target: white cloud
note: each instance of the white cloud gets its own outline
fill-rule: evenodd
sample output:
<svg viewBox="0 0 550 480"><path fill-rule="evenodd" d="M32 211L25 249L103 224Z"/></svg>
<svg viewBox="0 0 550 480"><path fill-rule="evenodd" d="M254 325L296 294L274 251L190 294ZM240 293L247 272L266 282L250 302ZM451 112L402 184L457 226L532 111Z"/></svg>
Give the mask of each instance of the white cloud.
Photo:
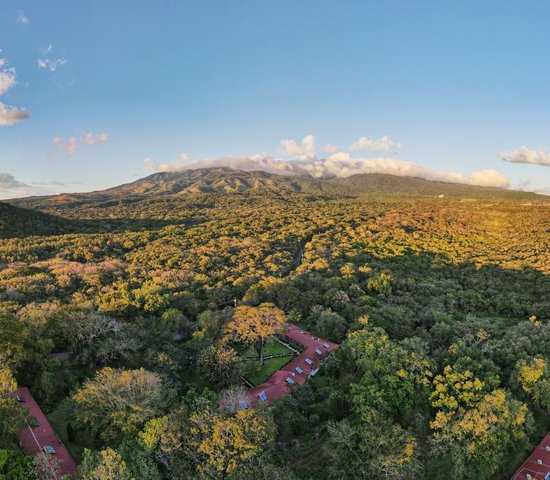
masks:
<svg viewBox="0 0 550 480"><path fill-rule="evenodd" d="M52 143L61 149L66 155L71 155L75 153L80 144L79 140L75 137L71 137L65 140L60 137L53 137Z"/></svg>
<svg viewBox="0 0 550 480"><path fill-rule="evenodd" d="M350 150L355 151L361 150L368 151L383 151L398 150L402 148L401 144L392 140L388 135L385 135L379 139L370 139L366 137L361 137L354 143L350 146Z"/></svg>
<svg viewBox="0 0 550 480"><path fill-rule="evenodd" d="M67 61L64 56L54 56L54 49L53 44L49 44L47 47L40 49L41 57L37 59L37 66L39 69L43 69L47 70L52 73L56 72L59 68L67 63Z"/></svg>
<svg viewBox="0 0 550 480"><path fill-rule="evenodd" d="M0 102L0 126L9 126L15 123L29 118L29 114L27 110L9 106L4 104Z"/></svg>
<svg viewBox="0 0 550 480"><path fill-rule="evenodd" d="M16 84L16 79L15 70L12 68L8 68L4 67L5 63L0 63L0 95L4 94ZM6 61L0 58L0 62L4 62Z"/></svg>
<svg viewBox="0 0 550 480"><path fill-rule="evenodd" d="M530 149L525 146L521 146L520 148L513 152L500 152L499 155L502 160L513 163L534 164L542 165L546 166L550 166L550 153L548 153L543 150L538 151L536 150Z"/></svg>
<svg viewBox="0 0 550 480"><path fill-rule="evenodd" d="M46 69L50 71L50 72L54 72L61 66L65 65L67 62L67 60L63 58L51 59L45 58L43 59L39 59L37 60L37 64L38 68Z"/></svg>
<svg viewBox="0 0 550 480"><path fill-rule="evenodd" d="M30 22L29 18L27 17L23 11L20 11L17 18L16 17L16 22L22 24L26 25L27 24Z"/></svg>
<svg viewBox="0 0 550 480"><path fill-rule="evenodd" d="M510 185L510 180L505 176L497 171L493 169L488 169L472 173L470 181L471 184L481 186L491 186L495 187L508 188Z"/></svg>
<svg viewBox="0 0 550 480"><path fill-rule="evenodd" d="M27 110L12 106L7 105L0 101L0 126L8 126L25 119L29 118L29 114ZM0 95L4 94L16 84L16 72L15 68L9 66L5 58L0 58Z"/></svg>
<svg viewBox="0 0 550 480"><path fill-rule="evenodd" d="M184 154L174 161L160 164L148 157L143 162L143 169L153 172L168 172L202 168L229 167L237 170L252 171L263 171L283 175L307 175L317 178L347 177L357 174L382 173L403 176L417 177L436 181L505 188L511 184L508 178L495 170L489 169L473 172L469 175L452 172L441 172L404 160L383 157L379 158L353 157L349 152L337 151L337 147L329 144L323 148L331 153L327 158L318 158L315 153L315 140L312 135L308 135L299 143L289 138L281 141L281 149L284 154L293 156L293 158L275 158L267 154L236 157L231 156L198 160L191 160ZM386 136L374 142L397 145Z"/></svg>
<svg viewBox="0 0 550 480"><path fill-rule="evenodd" d="M109 140L109 135L105 132L103 132L96 134L90 132L86 133L79 137L70 137L66 139L59 137L53 137L52 143L63 151L67 155L73 155L81 145L96 145L104 143Z"/></svg>
<svg viewBox="0 0 550 480"><path fill-rule="evenodd" d="M189 158L187 154L183 153L178 156L177 159L169 163L158 163L149 157L144 159L143 164L143 170L156 173L161 172L170 172L182 170L188 168L188 164Z"/></svg>
<svg viewBox="0 0 550 480"><path fill-rule="evenodd" d="M95 145L107 142L109 140L109 136L106 132L102 132L98 134L89 133L85 133L82 138L82 143L89 145Z"/></svg>
<svg viewBox="0 0 550 480"><path fill-rule="evenodd" d="M280 151L284 154L289 154L296 155L300 157L311 157L315 155L315 140L313 135L310 134L305 136L299 145L294 139L285 139L281 140L280 145Z"/></svg>
<svg viewBox="0 0 550 480"><path fill-rule="evenodd" d="M327 144L323 147L323 151L327 153L335 153L339 150L337 146L332 144Z"/></svg>
<svg viewBox="0 0 550 480"><path fill-rule="evenodd" d="M486 170L474 172L469 176L457 173L448 173L435 171L426 167L407 161L390 158L352 158L348 152L338 152L324 159L316 159L305 162L298 162L300 167L309 174L317 178L336 177L346 177L357 174L374 173L383 173L401 176L407 176L418 177L437 181L484 186L509 187L509 181L505 176L493 170Z"/></svg>
<svg viewBox="0 0 550 480"><path fill-rule="evenodd" d="M187 162L176 161L169 163L158 163L149 158L144 160L143 165L146 170L154 172L167 172L201 168L226 167L247 171L255 171L259 170L282 175L308 175L317 178L348 177L355 174L378 173L424 178L430 180L463 184L507 188L510 183L507 177L494 170L486 170L474 172L469 176L458 173L451 173L439 172L407 161L390 158L352 158L348 152L338 152L326 158L311 157L288 160L259 155L244 157L225 157L205 159L197 161Z"/></svg>

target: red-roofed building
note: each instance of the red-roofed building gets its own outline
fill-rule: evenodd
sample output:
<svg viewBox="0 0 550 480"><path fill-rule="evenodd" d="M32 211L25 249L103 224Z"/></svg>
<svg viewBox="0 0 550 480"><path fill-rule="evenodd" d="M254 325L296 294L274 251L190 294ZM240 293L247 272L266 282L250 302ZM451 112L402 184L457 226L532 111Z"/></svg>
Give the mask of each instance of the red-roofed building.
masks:
<svg viewBox="0 0 550 480"><path fill-rule="evenodd" d="M541 442L514 475L511 480L550 480L550 434L547 434Z"/></svg>
<svg viewBox="0 0 550 480"><path fill-rule="evenodd" d="M28 388L24 387L18 389L17 396L21 407L29 410L30 416L36 418L36 424L33 428L28 424L21 433L19 439L21 445L25 453L31 455L36 455L45 453L60 460L60 477L69 474L71 475L76 473L77 465L72 457L57 435L55 431Z"/></svg>
<svg viewBox="0 0 550 480"><path fill-rule="evenodd" d="M258 386L251 388L248 392L249 404L253 407L261 401L267 404L271 404L275 400L291 392L291 385L304 383L309 376L314 376L320 365L329 353L340 346L333 342L315 337L308 332L295 325L290 325L285 333L288 338L294 342L304 347L303 351L271 376L268 380Z"/></svg>

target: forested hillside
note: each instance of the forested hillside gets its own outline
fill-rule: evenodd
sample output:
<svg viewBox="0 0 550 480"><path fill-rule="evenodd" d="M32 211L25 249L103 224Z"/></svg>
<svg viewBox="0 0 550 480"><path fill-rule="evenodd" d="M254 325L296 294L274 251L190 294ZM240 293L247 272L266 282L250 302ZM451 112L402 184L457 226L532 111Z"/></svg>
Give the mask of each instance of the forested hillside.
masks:
<svg viewBox="0 0 550 480"><path fill-rule="evenodd" d="M79 464L81 478L90 478L102 468L114 468L122 479L448 479L507 479L550 427L550 201L541 195L378 175L325 180L213 169L154 176L103 192L17 200L11 203L38 211L40 222L21 222L10 206L3 206L0 250L0 357L2 378L13 378L32 390ZM242 356L255 345L235 334L234 324L268 312L271 318L296 324L318 336L340 343L316 376L267 408L241 410L224 407L231 397L242 393ZM0 421L1 448L16 449L15 419L6 414Z"/></svg>
<svg viewBox="0 0 550 480"><path fill-rule="evenodd" d="M36 234L47 235L58 234L70 230L75 227L75 223L65 219L46 214L33 210L21 208L0 202L0 238L17 236L22 237Z"/></svg>

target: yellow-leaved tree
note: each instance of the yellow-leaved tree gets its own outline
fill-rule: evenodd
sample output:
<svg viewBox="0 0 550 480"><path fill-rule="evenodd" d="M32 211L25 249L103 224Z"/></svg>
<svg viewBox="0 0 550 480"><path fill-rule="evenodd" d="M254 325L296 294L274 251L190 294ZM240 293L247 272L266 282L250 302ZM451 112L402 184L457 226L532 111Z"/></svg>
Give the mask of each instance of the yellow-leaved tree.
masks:
<svg viewBox="0 0 550 480"><path fill-rule="evenodd" d="M430 425L433 432L432 441L435 454L452 460L450 467L453 478L489 478L496 473L501 466L511 445L520 445L527 440L526 434L531 418L526 404L519 402L502 389L497 389L484 395L476 402L471 402L471 397L469 392L467 406L459 405L455 408L446 408L445 404L436 414Z"/></svg>
<svg viewBox="0 0 550 480"><path fill-rule="evenodd" d="M201 411L193 413L190 418L190 441L196 461L196 469L201 478L224 478L252 460L267 449L274 440L276 429L274 422L268 412L259 409L247 410L241 410L232 415L226 415L218 413L208 408Z"/></svg>
<svg viewBox="0 0 550 480"><path fill-rule="evenodd" d="M533 401L535 405L550 410L550 373L547 362L541 357L534 357L528 362L524 360L518 361L516 365L515 377L522 389Z"/></svg>
<svg viewBox="0 0 550 480"><path fill-rule="evenodd" d="M254 345L258 353L258 360L262 366L264 362L264 351L267 340L276 334L285 332L287 318L284 312L271 303L264 303L256 307L246 306L238 306L234 311L232 318L226 327L226 340L234 341L248 345Z"/></svg>

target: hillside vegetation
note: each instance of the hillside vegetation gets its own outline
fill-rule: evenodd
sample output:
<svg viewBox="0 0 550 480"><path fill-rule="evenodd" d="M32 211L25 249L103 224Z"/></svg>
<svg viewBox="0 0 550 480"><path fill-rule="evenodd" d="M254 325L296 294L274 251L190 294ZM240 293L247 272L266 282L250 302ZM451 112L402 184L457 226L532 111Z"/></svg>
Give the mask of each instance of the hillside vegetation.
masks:
<svg viewBox="0 0 550 480"><path fill-rule="evenodd" d="M326 181L215 169L156 175L107 191L17 200L11 204L40 211L39 218L68 219L79 227L60 236L37 223L30 235L13 235L13 216L6 216L0 247L0 361L22 385L28 385L56 421L66 426L70 451L85 452L78 460L88 467L109 461L134 479L425 479L488 479L509 477L550 426L550 207L546 197L528 193L439 183L374 174ZM228 335L228 326L243 320L240 311L252 317L262 309L341 345L315 377L267 409L237 411L222 407L242 394L239 352L255 352L258 346ZM54 352L70 352L68 364L49 356Z"/></svg>
<svg viewBox="0 0 550 480"><path fill-rule="evenodd" d="M17 236L22 237L35 234L48 235L59 234L71 229L74 223L58 217L33 210L13 206L0 201L0 237L13 237Z"/></svg>

